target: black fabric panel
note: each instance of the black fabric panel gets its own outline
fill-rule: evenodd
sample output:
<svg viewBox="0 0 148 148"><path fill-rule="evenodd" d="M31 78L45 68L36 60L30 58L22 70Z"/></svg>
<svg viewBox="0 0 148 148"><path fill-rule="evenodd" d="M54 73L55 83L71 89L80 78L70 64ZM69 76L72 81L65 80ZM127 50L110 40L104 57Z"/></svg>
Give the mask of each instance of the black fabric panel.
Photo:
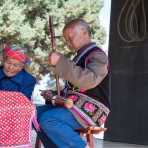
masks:
<svg viewBox="0 0 148 148"><path fill-rule="evenodd" d="M111 66L110 65L111 71L110 97L111 103L111 112L106 125L108 129L105 135L105 140L106 140L131 143L148 145L148 35L141 41L130 42L126 42L121 39L117 30L117 25L118 19L121 9L127 0L112 0L111 15L110 38L110 43L109 48L110 46L109 54ZM148 1L144 0L145 11L147 18L148 23ZM120 27L124 29L124 20ZM140 8L138 11L139 14L136 16L140 16ZM143 21L142 17L137 19ZM128 0L131 1L133 0Z"/></svg>

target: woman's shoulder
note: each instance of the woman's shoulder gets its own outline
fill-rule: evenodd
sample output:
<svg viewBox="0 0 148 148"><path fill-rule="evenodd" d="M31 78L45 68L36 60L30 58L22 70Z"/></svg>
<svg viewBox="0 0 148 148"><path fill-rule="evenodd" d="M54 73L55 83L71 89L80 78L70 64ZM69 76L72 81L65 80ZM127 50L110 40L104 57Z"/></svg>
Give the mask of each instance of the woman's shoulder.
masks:
<svg viewBox="0 0 148 148"><path fill-rule="evenodd" d="M21 73L23 75L24 81L24 82L28 82L26 81L31 82L36 82L36 78L30 73L23 69Z"/></svg>

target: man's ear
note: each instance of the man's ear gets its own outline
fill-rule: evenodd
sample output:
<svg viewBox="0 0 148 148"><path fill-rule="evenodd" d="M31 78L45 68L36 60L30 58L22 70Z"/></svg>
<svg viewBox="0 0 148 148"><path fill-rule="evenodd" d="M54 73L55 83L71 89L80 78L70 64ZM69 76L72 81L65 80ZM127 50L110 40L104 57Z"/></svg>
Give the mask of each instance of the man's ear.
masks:
<svg viewBox="0 0 148 148"><path fill-rule="evenodd" d="M88 31L86 30L87 29L82 27L81 30L83 35L88 37L89 35Z"/></svg>

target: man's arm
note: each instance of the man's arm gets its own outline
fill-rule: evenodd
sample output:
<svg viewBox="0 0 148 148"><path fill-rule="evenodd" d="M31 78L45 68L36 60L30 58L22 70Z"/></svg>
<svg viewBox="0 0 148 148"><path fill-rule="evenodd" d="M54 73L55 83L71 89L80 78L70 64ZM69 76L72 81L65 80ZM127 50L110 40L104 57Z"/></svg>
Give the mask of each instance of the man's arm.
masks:
<svg viewBox="0 0 148 148"><path fill-rule="evenodd" d="M86 64L86 68L85 69L79 66L76 66L76 64L68 59L62 55L60 57L53 70L56 74L57 74L62 78L69 81L70 82L75 86L85 90L93 88L99 84L104 78L107 75L108 71L108 67L107 69L108 63L108 59L106 55L102 52L96 51L92 53L91 54L89 60L88 58L89 62Z"/></svg>

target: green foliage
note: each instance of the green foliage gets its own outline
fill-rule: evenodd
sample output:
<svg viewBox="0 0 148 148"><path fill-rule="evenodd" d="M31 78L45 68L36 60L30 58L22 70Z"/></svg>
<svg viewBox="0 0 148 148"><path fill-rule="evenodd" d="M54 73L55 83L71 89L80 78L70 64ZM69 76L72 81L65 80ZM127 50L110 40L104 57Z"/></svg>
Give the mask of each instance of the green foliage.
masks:
<svg viewBox="0 0 148 148"><path fill-rule="evenodd" d="M79 17L83 18L89 22L92 28L92 35L94 40L99 44L103 44L105 40L105 32L100 25L99 18L99 13L102 6L102 0L75 0L77 1L71 0L0 0L0 40L1 44L5 42L8 43L19 43L32 49L29 53L33 60L31 67L31 72L37 75L41 69L45 70L46 69L41 67L48 67L46 60L49 52L51 50L51 46L49 38L48 27L48 16L51 15L53 16L54 25L55 29L55 33L57 37L56 41L57 45L57 49L61 52L65 54L70 54L62 39L62 29L65 23L70 20Z"/></svg>

